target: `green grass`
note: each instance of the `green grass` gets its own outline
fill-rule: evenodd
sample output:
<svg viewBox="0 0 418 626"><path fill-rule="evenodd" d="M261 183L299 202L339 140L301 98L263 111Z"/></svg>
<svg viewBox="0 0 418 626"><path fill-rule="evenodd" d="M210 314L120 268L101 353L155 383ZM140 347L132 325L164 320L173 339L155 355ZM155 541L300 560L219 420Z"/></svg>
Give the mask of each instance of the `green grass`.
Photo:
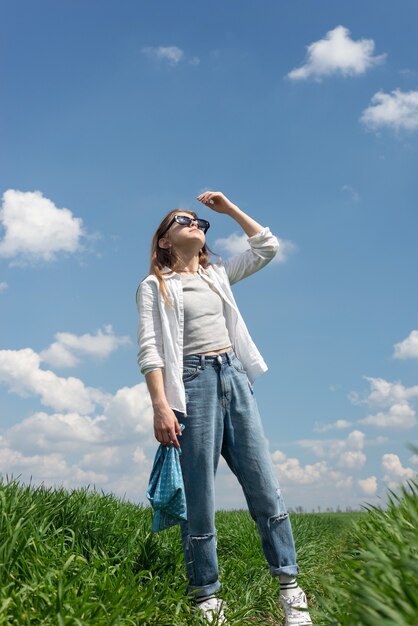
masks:
<svg viewBox="0 0 418 626"><path fill-rule="evenodd" d="M178 527L157 535L150 532L152 511L88 490L65 491L21 486L16 481L0 484L0 624L25 624L92 625L134 624L165 625L199 624L185 595L186 586ZM277 603L277 581L272 580L266 566L255 526L246 511L217 513L221 575L224 582L224 596L231 608L230 624L251 623L255 624L280 623L281 615ZM322 515L294 515L293 521L305 586L313 593L315 584L320 588L320 577L329 554L326 545L332 542L338 551L336 537L345 535L348 518Z"/></svg>
<svg viewBox="0 0 418 626"><path fill-rule="evenodd" d="M330 592L323 597L321 602L322 612L318 612L320 624L344 626L418 626L418 482L411 481L408 486L402 488L398 495L391 491L388 506L384 508L369 507L367 515L362 517L350 534L349 543L328 581Z"/></svg>
<svg viewBox="0 0 418 626"><path fill-rule="evenodd" d="M21 624L64 625L125 625L174 626L202 624L186 597L186 582L178 527L156 534L150 533L152 511L87 489L70 491L23 486L14 480L0 484L0 626ZM413 602L405 590L399 604L407 604L404 621L361 621L361 603L370 602L381 610L389 586L383 587L384 572L391 571L386 577L390 584L396 579L400 588L418 574L416 563L416 497L402 503L394 499L387 512L372 509L366 514L295 514L291 516L301 571L299 582L307 591L317 624L405 625L418 623L411 621ZM228 617L230 625L283 624L283 618L278 602L277 580L271 578L262 552L256 527L246 511L221 511L217 513L218 547L223 596L229 606ZM360 589L363 576L376 577L379 567L371 567L376 562L380 565L382 574L378 581L385 591L379 596L377 588L365 587L365 591L353 595L353 589ZM353 533L353 519L358 529ZM397 567L403 575L394 574ZM361 545L360 538L369 538ZM395 512L400 510L400 522ZM388 550L388 542L395 547Z"/></svg>

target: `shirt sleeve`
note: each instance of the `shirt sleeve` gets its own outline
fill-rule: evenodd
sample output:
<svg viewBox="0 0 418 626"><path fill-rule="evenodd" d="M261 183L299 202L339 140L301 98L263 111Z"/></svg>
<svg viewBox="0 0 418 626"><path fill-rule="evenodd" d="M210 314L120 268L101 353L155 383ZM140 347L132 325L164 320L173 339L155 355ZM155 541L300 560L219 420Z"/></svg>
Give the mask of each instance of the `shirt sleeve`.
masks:
<svg viewBox="0 0 418 626"><path fill-rule="evenodd" d="M156 369L160 369L164 368L164 357L161 319L158 302L159 294L158 285L153 281L143 281L140 285L137 292L137 305L140 317L139 319L137 336L139 347L138 358L137 358L141 373L145 374Z"/></svg>
<svg viewBox="0 0 418 626"><path fill-rule="evenodd" d="M227 274L230 284L233 284L258 271L270 262L275 256L279 247L279 242L276 236L273 235L267 226L259 232L247 239L250 246L248 250L225 261L223 264Z"/></svg>

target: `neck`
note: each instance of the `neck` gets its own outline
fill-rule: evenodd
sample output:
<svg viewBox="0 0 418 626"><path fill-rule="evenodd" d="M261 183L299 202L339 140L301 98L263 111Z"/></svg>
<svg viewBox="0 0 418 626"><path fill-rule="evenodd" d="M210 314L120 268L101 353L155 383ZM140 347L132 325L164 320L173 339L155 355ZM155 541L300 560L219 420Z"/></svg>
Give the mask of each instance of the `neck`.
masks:
<svg viewBox="0 0 418 626"><path fill-rule="evenodd" d="M175 265L172 269L176 272L181 273L197 273L199 266L199 254L190 253L188 254L183 251L177 251L178 259Z"/></svg>

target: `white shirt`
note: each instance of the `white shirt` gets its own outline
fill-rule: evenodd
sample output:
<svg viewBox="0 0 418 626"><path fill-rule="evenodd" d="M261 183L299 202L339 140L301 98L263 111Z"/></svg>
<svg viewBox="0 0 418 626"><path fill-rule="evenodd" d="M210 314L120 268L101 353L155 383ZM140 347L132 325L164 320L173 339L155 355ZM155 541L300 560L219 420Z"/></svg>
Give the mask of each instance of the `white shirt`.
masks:
<svg viewBox="0 0 418 626"><path fill-rule="evenodd" d="M138 363L142 373L147 373L155 369L162 369L166 397L170 408L186 414L186 402L184 385L182 380L183 360L183 339L184 319L182 282L179 275L166 268L164 278L168 297L173 306L166 305L160 290L158 279L153 275L147 276L141 283L137 292L137 304L140 317L138 328L138 341L140 348L138 355ZM224 262L210 265L205 269L199 266L199 273L221 297L225 304L225 319L234 350L244 367L251 383L268 368L252 339L237 306L231 289L231 285L261 269L276 255L280 243L267 227L247 240L251 248Z"/></svg>

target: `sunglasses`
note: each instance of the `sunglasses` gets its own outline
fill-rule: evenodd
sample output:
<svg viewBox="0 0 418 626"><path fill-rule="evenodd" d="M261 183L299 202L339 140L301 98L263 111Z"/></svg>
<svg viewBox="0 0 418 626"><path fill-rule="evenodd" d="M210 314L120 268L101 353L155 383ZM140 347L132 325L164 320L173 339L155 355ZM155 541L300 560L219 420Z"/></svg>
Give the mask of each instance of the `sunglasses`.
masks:
<svg viewBox="0 0 418 626"><path fill-rule="evenodd" d="M199 229L206 233L210 226L210 223L206 220L199 218L195 218L187 216L179 215L175 215L169 223L167 227L160 236L161 238L166 233L175 222L181 225L186 226L190 226L195 221Z"/></svg>

